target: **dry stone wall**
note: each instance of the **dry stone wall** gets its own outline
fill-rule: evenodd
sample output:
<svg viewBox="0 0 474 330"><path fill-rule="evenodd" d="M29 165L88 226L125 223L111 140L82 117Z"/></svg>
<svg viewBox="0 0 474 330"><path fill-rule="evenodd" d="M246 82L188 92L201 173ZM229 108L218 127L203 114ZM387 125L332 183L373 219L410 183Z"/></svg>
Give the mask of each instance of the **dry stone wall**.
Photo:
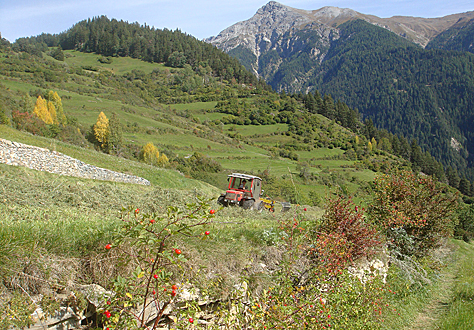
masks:
<svg viewBox="0 0 474 330"><path fill-rule="evenodd" d="M149 181L143 178L109 170L87 164L81 161L55 151L11 141L0 138L0 162L8 165L19 166L24 166L35 170L44 171L57 174L99 180L112 181L137 184L150 185Z"/></svg>

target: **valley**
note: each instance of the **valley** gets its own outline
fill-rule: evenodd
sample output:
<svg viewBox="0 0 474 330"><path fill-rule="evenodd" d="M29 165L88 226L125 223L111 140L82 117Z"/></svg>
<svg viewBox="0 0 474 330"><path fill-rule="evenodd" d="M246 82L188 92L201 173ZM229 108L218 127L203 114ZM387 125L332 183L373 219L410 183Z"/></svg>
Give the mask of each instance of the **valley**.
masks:
<svg viewBox="0 0 474 330"><path fill-rule="evenodd" d="M474 211L469 120L471 56L468 52L452 54L447 50L428 50L430 42L440 35L439 44L454 48L450 40L463 37L471 14L423 21L398 17L382 21L353 11L327 7L313 11L297 10L271 1L250 20L259 31L244 32L246 21L235 25L211 41L222 39L237 46L225 53L178 30L160 30L101 16L79 22L60 35L47 34L0 43L0 211L0 328L144 329L454 329L472 329ZM41 148L42 153L73 158L89 169L99 168L118 176L143 178L147 184L119 182L106 177L85 178L30 169L17 162L29 152L9 153L13 147L18 148ZM227 187L227 175L234 172L262 177L263 196L276 201L275 212L220 206L216 200ZM389 31L391 22L415 32L402 38ZM445 36L454 19L459 20L454 39ZM435 145L437 139L449 139L449 150ZM248 44L240 43L232 35L247 35ZM251 55L244 47L259 45ZM415 111L408 111L412 100L417 100ZM292 206L284 213L282 203ZM434 103L424 102L427 94ZM462 117L465 125L456 128ZM311 76L319 70L324 76Z"/></svg>

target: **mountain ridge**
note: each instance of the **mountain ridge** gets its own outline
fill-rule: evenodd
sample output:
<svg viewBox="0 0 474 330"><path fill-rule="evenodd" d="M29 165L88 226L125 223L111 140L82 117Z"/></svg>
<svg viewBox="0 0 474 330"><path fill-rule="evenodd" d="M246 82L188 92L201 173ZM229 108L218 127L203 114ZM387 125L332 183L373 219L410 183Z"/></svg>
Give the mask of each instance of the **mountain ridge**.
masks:
<svg viewBox="0 0 474 330"><path fill-rule="evenodd" d="M382 27L424 47L435 37L452 26L474 18L474 11L449 15L436 18L427 18L408 16L393 16L389 18L381 18L374 15L363 14L352 9L326 6L316 10L303 10L284 5L275 1L271 1L259 8L254 16L247 20L236 23L225 29L216 36L212 36L203 40L227 52L236 46L235 39L247 38L254 33L262 33L266 36L276 33L281 34L296 27L300 29L308 25L322 25L326 28L333 29L351 19L362 19L372 24ZM269 26L269 22L276 23Z"/></svg>

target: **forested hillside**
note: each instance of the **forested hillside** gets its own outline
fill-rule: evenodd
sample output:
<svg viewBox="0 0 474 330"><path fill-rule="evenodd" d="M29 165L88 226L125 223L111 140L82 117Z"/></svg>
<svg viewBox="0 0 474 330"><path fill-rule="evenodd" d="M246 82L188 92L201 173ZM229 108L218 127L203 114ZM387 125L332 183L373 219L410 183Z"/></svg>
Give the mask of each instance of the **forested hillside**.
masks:
<svg viewBox="0 0 474 330"><path fill-rule="evenodd" d="M45 51L45 47L55 47L60 46L64 51L73 49L85 52L92 52L106 56L116 56L137 58L146 61L156 63L167 63L172 67L183 67L185 63L190 65L194 68L203 67L210 67L215 75L228 80L235 79L241 83L258 83L258 79L244 68L237 60L220 51L214 47L178 30L173 31L156 29L149 26L108 19L106 16L101 16L79 22L68 30L58 35L45 34L30 38L21 38L16 41L14 49L31 53Z"/></svg>
<svg viewBox="0 0 474 330"><path fill-rule="evenodd" d="M443 161L444 165L455 167L472 179L474 174L472 168L474 140L473 124L474 84L472 78L474 71L474 56L468 53L452 52L440 50L424 50L385 30L361 21L351 21L340 27L340 39L334 43L321 67L321 72L308 82L307 87L313 87L343 100L350 106L359 109L364 117L373 119L376 126L407 137L416 139L423 148L430 151L433 156Z"/></svg>

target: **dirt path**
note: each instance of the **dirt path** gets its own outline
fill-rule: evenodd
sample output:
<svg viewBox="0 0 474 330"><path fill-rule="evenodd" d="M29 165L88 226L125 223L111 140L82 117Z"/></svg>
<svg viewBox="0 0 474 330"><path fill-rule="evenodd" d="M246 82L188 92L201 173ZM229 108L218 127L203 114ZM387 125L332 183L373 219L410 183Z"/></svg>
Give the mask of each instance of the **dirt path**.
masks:
<svg viewBox="0 0 474 330"><path fill-rule="evenodd" d="M438 329L437 324L439 320L447 310L452 296L452 288L454 283L455 275L457 271L457 266L452 267L448 267L443 271L439 280L439 284L433 290L433 294L426 303L424 308L417 316L409 326L404 328L404 330L433 330Z"/></svg>

